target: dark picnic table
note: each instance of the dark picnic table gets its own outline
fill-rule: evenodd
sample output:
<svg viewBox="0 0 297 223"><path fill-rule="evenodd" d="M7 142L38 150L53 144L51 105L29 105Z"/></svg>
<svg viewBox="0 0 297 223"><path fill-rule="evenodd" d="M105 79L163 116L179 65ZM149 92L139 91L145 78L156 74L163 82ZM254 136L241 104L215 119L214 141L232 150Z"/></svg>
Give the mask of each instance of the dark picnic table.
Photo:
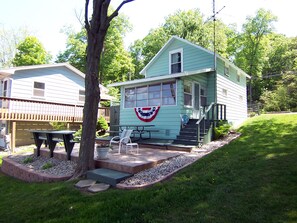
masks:
<svg viewBox="0 0 297 223"><path fill-rule="evenodd" d="M61 130L62 131L48 130L30 130L30 131L33 135L36 147L37 147L37 156L40 156L40 149L43 142L46 142L49 148L50 152L50 157L53 157L53 153L57 143L60 142L64 142L65 152L66 150L67 155L67 159L70 160L71 158L71 153L73 149L74 145L74 144L78 142L73 140L73 133L75 133L75 131Z"/></svg>

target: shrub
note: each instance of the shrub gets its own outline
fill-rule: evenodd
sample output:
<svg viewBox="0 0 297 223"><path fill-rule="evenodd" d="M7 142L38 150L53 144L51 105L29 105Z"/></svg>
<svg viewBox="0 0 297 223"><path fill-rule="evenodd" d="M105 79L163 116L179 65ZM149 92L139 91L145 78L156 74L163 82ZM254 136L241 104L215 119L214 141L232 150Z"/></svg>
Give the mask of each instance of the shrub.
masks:
<svg viewBox="0 0 297 223"><path fill-rule="evenodd" d="M78 130L73 134L75 140L76 139L80 139L82 134L82 127L80 124L80 129Z"/></svg>
<svg viewBox="0 0 297 223"><path fill-rule="evenodd" d="M218 139L223 137L227 135L228 134L231 127L231 125L226 121L219 121L217 127L214 128L215 135L215 139Z"/></svg>
<svg viewBox="0 0 297 223"><path fill-rule="evenodd" d="M24 159L23 162L25 164L32 163L34 161L33 157L28 157Z"/></svg>
<svg viewBox="0 0 297 223"><path fill-rule="evenodd" d="M53 128L55 130L62 130L67 129L67 123L65 122L50 122L50 124Z"/></svg>
<svg viewBox="0 0 297 223"><path fill-rule="evenodd" d="M108 124L104 117L102 116L101 115L97 122L97 126L96 129L98 133L99 137L101 135L104 135L106 131L108 128Z"/></svg>
<svg viewBox="0 0 297 223"><path fill-rule="evenodd" d="M49 162L46 163L41 167L44 171L45 170L51 168L55 165Z"/></svg>

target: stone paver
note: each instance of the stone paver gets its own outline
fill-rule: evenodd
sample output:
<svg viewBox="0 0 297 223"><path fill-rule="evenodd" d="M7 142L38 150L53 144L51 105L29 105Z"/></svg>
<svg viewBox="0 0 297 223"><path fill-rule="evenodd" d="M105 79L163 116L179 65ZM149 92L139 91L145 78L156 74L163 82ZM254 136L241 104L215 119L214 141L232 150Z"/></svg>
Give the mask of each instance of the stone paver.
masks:
<svg viewBox="0 0 297 223"><path fill-rule="evenodd" d="M89 187L95 184L97 182L94 180L87 179L89 180L81 180L77 183L74 185L78 188L82 188Z"/></svg>
<svg viewBox="0 0 297 223"><path fill-rule="evenodd" d="M97 183L99 184L95 184L89 187L88 190L90 192L95 193L99 192L104 191L110 188L110 185L109 184L101 183Z"/></svg>

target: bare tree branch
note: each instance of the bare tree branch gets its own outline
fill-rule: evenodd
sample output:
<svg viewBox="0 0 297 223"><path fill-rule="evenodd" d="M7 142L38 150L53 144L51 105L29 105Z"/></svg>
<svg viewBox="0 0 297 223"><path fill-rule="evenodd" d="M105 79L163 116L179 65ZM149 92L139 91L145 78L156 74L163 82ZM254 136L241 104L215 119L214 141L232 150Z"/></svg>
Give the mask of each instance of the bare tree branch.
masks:
<svg viewBox="0 0 297 223"><path fill-rule="evenodd" d="M110 22L113 18L117 16L119 11L122 7L124 4L134 1L135 0L124 0L126 1L122 1L122 2L117 8L108 18L108 22Z"/></svg>
<svg viewBox="0 0 297 223"><path fill-rule="evenodd" d="M85 9L85 27L88 33L90 30L90 25L88 19L88 12L89 0L86 0Z"/></svg>
<svg viewBox="0 0 297 223"><path fill-rule="evenodd" d="M76 10L74 10L75 16L80 24L82 27L84 22L83 21L83 19L82 10L79 11L79 12Z"/></svg>

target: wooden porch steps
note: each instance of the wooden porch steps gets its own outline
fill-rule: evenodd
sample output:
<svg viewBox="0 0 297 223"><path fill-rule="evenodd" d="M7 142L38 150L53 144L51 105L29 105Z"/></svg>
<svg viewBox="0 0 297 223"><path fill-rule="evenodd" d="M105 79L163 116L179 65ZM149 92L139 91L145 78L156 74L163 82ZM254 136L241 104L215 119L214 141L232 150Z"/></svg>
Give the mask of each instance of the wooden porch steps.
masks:
<svg viewBox="0 0 297 223"><path fill-rule="evenodd" d="M97 181L103 183L109 184L113 186L116 186L116 184L129 177L133 176L133 174L123 172L109 169L104 168L101 168L97 169L91 170L87 172L87 179L89 179Z"/></svg>

